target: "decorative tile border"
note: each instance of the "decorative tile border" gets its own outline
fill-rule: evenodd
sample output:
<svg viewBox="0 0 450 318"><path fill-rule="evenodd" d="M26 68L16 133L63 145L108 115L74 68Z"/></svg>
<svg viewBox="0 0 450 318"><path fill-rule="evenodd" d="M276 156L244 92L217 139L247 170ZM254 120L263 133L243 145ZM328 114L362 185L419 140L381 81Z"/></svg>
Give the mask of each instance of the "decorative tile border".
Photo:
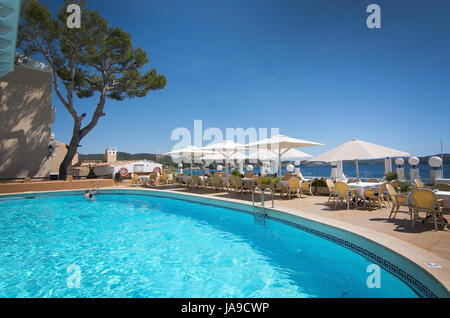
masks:
<svg viewBox="0 0 450 318"><path fill-rule="evenodd" d="M396 265L368 250L351 242L324 232L319 231L296 223L268 216L268 218L287 224L319 237L326 239L346 248L372 261L391 273L404 282L416 292L420 297L427 298L438 298L433 292L419 280Z"/></svg>

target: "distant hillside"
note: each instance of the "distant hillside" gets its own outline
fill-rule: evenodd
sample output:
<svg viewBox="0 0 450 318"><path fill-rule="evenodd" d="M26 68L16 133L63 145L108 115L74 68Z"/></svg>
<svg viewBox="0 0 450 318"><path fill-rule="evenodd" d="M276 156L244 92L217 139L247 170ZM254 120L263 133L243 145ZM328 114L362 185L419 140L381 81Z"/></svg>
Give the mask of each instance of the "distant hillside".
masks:
<svg viewBox="0 0 450 318"><path fill-rule="evenodd" d="M155 162L170 166L174 164L170 156L165 156L157 158L156 154L145 153L135 154L131 154L124 152L118 152L117 160L151 160ZM104 154L79 154L79 161L104 161Z"/></svg>
<svg viewBox="0 0 450 318"><path fill-rule="evenodd" d="M175 166L175 164L172 160L171 156L164 156L157 159L157 155L148 153L131 154L124 152L118 152L118 160L151 160L155 162L170 166ZM79 154L79 161L104 161L104 154ZM380 159L376 160L361 160L359 164L374 165L384 165L384 159ZM305 160L300 163L306 166L311 166L328 165L327 163L311 162ZM420 164L428 164L428 159L432 156L425 156L423 157L418 157L420 161ZM444 164L450 164L450 154L444 154ZM353 164L355 161L344 161L344 164ZM440 157L440 153L439 155L434 155Z"/></svg>

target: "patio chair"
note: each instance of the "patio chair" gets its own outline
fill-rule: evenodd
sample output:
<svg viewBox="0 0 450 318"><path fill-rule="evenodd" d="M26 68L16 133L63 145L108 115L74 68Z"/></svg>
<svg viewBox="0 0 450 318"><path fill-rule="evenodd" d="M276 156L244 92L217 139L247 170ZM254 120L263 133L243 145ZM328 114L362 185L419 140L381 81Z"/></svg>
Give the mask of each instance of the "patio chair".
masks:
<svg viewBox="0 0 450 318"><path fill-rule="evenodd" d="M200 179L198 175L195 175L187 181L187 186L190 188L198 188L200 184Z"/></svg>
<svg viewBox="0 0 450 318"><path fill-rule="evenodd" d="M274 192L280 192L280 197L282 200L287 191L286 186L283 184L278 182L274 184Z"/></svg>
<svg viewBox="0 0 450 318"><path fill-rule="evenodd" d="M347 208L349 211L351 202L353 204L354 199L356 200L355 194L353 191L349 191L348 185L346 183L338 181L335 184L337 192L337 199L335 203L335 207L338 201L340 205L342 203L347 204Z"/></svg>
<svg viewBox="0 0 450 318"><path fill-rule="evenodd" d="M238 176L235 176L234 181L234 189L237 193L239 189L240 194L241 193L244 191L244 187L242 178Z"/></svg>
<svg viewBox="0 0 450 318"><path fill-rule="evenodd" d="M409 204L408 203L408 195L398 194L395 189L391 184L386 184L386 187L389 195L392 202L392 207L388 220L390 220L392 216L393 212L394 214L393 218L396 218L397 212L409 214L411 218L412 226L413 228L415 224L415 220L411 209ZM408 211L400 211L401 206L402 207L408 207Z"/></svg>
<svg viewBox="0 0 450 318"><path fill-rule="evenodd" d="M422 183L421 179L416 178L415 180L414 178L414 183L416 184L417 188L425 188L425 186L423 182Z"/></svg>
<svg viewBox="0 0 450 318"><path fill-rule="evenodd" d="M255 188L256 187L256 183L255 182L245 181L247 182L243 182L243 185L244 191L252 192Z"/></svg>
<svg viewBox="0 0 450 318"><path fill-rule="evenodd" d="M390 181L390 186L391 184L394 188L395 189L397 190L400 186L399 182L397 180L394 180Z"/></svg>
<svg viewBox="0 0 450 318"><path fill-rule="evenodd" d="M134 174L131 174L131 185L129 186L133 187L131 186L136 186L136 187L140 185L141 184L141 180L139 180L138 175Z"/></svg>
<svg viewBox="0 0 450 318"><path fill-rule="evenodd" d="M434 225L435 230L438 230L437 223L447 226L447 223L443 216L442 212L443 208L443 199L437 199L436 194L432 191L428 189L419 188L412 191L411 196L412 207L414 212L414 218L417 218L417 220L422 220L422 224L430 218L428 217L432 217ZM419 218L419 212L426 212L426 218Z"/></svg>
<svg viewBox="0 0 450 318"><path fill-rule="evenodd" d="M223 190L223 183L220 176L218 175L214 175L213 178L213 189L215 190L219 190L219 189Z"/></svg>
<svg viewBox="0 0 450 318"><path fill-rule="evenodd" d="M301 182L296 178L293 177L288 180L287 192L289 200L292 194L296 197L300 196L299 195Z"/></svg>
<svg viewBox="0 0 450 318"><path fill-rule="evenodd" d="M161 180L162 185L163 184L168 184L168 178L169 180L168 174L164 173L163 172L160 178Z"/></svg>
<svg viewBox="0 0 450 318"><path fill-rule="evenodd" d="M302 193L304 190L312 196L313 196L312 188L312 184L313 180L309 180L311 181L302 181L300 188L299 194L300 192L300 198Z"/></svg>
<svg viewBox="0 0 450 318"><path fill-rule="evenodd" d="M364 192L364 204L365 206L367 202L369 207L370 207L371 203L377 203L378 207L382 209L382 206L383 202L386 209L387 205L384 199L384 194L386 186L386 183L383 183L381 187L377 188L373 188L367 189Z"/></svg>
<svg viewBox="0 0 450 318"><path fill-rule="evenodd" d="M329 191L329 194L328 203L332 197L333 201L334 203L337 197L337 192L336 187L334 183L331 179L326 179L326 181L327 187Z"/></svg>

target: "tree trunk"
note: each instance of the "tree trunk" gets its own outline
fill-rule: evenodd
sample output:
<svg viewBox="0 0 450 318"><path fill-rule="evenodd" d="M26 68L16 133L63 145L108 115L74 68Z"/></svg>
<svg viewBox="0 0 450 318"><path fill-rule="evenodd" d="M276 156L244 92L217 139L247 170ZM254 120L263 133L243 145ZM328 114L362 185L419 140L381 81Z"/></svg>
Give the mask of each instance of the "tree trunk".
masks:
<svg viewBox="0 0 450 318"><path fill-rule="evenodd" d="M67 176L67 170L69 166L70 166L79 146L79 144L82 138L80 134L81 119L74 122L74 129L72 137L69 145L68 150L63 160L60 165L59 170L59 179L61 180L65 180Z"/></svg>

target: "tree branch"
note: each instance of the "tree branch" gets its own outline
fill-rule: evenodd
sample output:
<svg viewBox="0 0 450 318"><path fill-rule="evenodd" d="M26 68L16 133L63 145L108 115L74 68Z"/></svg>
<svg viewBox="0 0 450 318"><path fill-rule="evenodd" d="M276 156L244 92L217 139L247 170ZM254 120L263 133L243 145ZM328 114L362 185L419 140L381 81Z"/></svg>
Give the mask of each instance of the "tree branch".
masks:
<svg viewBox="0 0 450 318"><path fill-rule="evenodd" d="M45 58L51 66L52 70L53 83L55 91L57 95L63 104L75 120L79 117L77 113L73 107L73 100L69 101L66 101L62 95L59 88L58 78L55 65L52 59L43 45L39 40L34 41L31 37L28 36L28 40L39 50L41 51Z"/></svg>

